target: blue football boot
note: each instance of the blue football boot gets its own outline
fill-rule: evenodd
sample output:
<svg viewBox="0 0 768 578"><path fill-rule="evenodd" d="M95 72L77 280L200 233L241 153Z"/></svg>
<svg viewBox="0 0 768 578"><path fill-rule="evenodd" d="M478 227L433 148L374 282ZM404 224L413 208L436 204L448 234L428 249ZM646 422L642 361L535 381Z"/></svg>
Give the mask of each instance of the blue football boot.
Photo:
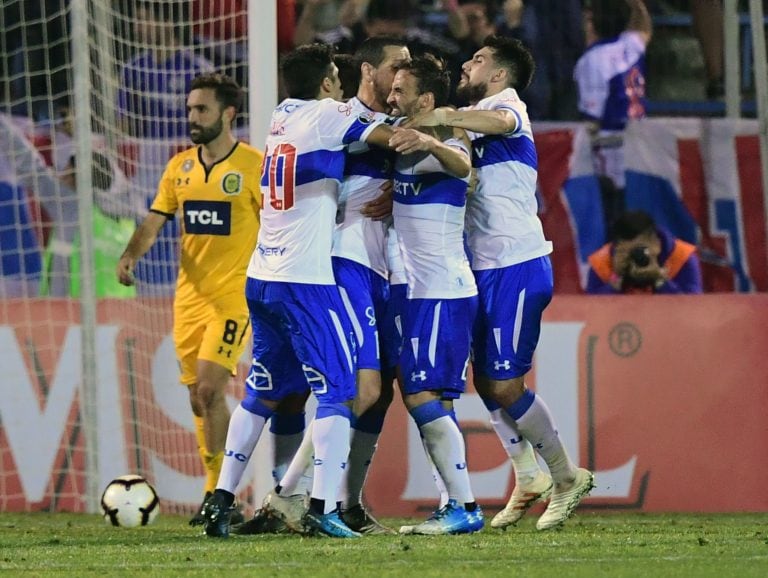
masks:
<svg viewBox="0 0 768 578"><path fill-rule="evenodd" d="M459 506L456 500L450 499L447 504L435 512L432 517L420 524L413 526L402 526L399 533L404 534L441 535L454 534L465 534L477 532L484 527L484 520L481 508L478 505L474 511L467 511L463 506Z"/></svg>
<svg viewBox="0 0 768 578"><path fill-rule="evenodd" d="M343 521L340 517L338 511L336 510L326 514L319 514L309 511L304 515L303 520L304 528L308 534L316 533L327 536L339 538L360 538L361 534L350 529Z"/></svg>

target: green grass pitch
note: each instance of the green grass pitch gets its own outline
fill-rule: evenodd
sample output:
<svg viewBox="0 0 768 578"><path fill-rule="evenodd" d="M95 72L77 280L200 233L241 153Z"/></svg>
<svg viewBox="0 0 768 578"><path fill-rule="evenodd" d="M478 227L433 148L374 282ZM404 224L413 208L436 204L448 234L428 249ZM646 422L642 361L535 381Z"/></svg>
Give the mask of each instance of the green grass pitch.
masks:
<svg viewBox="0 0 768 578"><path fill-rule="evenodd" d="M233 536L227 540L208 539L198 528L189 528L184 517L161 514L153 526L134 529L111 528L97 515L67 514L0 514L0 574L11 576L91 575L112 576L251 576L285 578L440 577L552 577L556 578L633 577L768 577L768 514L676 514L600 513L580 512L558 531L536 532L534 515L524 519L517 527L502 531L488 529L470 536L380 536L349 540L293 536ZM394 527L409 520L383 520Z"/></svg>

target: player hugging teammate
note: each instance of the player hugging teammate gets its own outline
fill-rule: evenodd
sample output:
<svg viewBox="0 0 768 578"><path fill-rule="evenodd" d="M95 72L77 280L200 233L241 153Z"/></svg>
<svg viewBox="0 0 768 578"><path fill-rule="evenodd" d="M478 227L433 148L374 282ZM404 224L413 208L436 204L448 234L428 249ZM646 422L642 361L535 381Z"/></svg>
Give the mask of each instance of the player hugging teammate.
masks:
<svg viewBox="0 0 768 578"><path fill-rule="evenodd" d="M475 387L489 410L492 424L515 468L516 486L505 509L493 518L491 526L499 529L516 523L534 502L550 500L536 527L543 530L561 525L593 487L593 474L571 463L545 402L524 384L539 337L542 314L552 297L551 243L544 238L536 202L537 161L530 121L517 92L529 84L535 66L529 52L516 40L491 36L463 67L458 92L471 106L458 111L447 106L449 79L441 60L428 55L412 59L399 39L368 39L357 56L361 74L357 95L345 104L332 49L320 44L300 46L285 57L280 67L288 96L273 112L260 178L260 226L243 285L253 334L253 355L244 398L230 418L217 488L202 508L207 536L228 537L236 490L267 421L278 439L282 431L290 431L293 445L283 463L262 509L290 530L346 538L391 531L374 520L361 504L362 486L383 424L395 374L405 405L418 427L444 497L433 515L423 523L402 527L399 532L436 535L477 532L485 522L471 490L462 435L452 405L464 391L471 358ZM219 125L204 125L204 109L190 102L192 135L202 146L184 162L209 174L221 159L207 155L202 136ZM190 211L210 208L184 204L186 234L215 236ZM231 186L250 195L255 175L251 164ZM304 431L303 403L311 392L318 400L317 414ZM201 413L216 425L216 406L207 395ZM230 318L238 325L233 345L241 344L248 319ZM170 216L179 205L167 202L155 210ZM217 449L216 439L205 432L208 451ZM549 474L539 470L536 453L546 462ZM476 185L467 195L471 175Z"/></svg>

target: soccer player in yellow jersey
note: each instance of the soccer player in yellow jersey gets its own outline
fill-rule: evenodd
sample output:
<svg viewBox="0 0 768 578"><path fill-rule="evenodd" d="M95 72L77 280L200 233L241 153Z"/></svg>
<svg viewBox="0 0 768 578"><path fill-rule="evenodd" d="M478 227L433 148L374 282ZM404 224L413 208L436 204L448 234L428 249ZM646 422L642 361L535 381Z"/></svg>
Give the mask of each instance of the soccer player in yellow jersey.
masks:
<svg viewBox="0 0 768 578"><path fill-rule="evenodd" d="M117 273L119 281L126 286L134 283L133 271L138 260L150 249L163 225L178 213L183 220L180 266L174 304L174 342L181 369L181 382L189 388L190 401L195 420L199 451L206 470L205 500L215 488L221 466L230 413L225 398L226 388L249 337L249 315L244 292L247 265L255 246L259 225L261 152L237 140L232 132L232 125L243 101L243 91L234 80L224 75L209 73L194 78L187 100L188 119L191 139L196 146L176 155L168 162L149 213L132 237L118 264ZM197 514L190 523L204 523Z"/></svg>

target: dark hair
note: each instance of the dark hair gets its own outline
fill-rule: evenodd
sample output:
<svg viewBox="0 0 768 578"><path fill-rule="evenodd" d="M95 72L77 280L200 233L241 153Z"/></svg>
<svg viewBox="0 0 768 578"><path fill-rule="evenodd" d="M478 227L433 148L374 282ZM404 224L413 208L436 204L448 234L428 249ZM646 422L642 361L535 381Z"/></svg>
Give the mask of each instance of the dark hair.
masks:
<svg viewBox="0 0 768 578"><path fill-rule="evenodd" d="M229 107L234 107L236 113L240 112L244 98L244 93L242 89L235 80L226 75L218 73L204 73L194 78L191 84L190 90L201 89L213 89L215 92L215 97L223 109Z"/></svg>
<svg viewBox="0 0 768 578"><path fill-rule="evenodd" d="M460 0L458 5L473 4L479 4L483 6L487 21L491 24L495 24L499 16L499 5L496 0Z"/></svg>
<svg viewBox="0 0 768 578"><path fill-rule="evenodd" d="M404 47L408 44L402 39L394 36L375 36L367 38L355 51L355 56L360 64L367 62L373 66L378 67L384 59L384 51L386 47L391 46Z"/></svg>
<svg viewBox="0 0 768 578"><path fill-rule="evenodd" d="M291 98L303 99L307 100L316 98L323 80L331 75L334 55L333 48L329 45L316 43L299 46L283 57L280 68L287 94Z"/></svg>
<svg viewBox="0 0 768 578"><path fill-rule="evenodd" d="M409 19L415 15L414 4L412 0L370 0L366 12L366 21L377 20L391 20L404 21Z"/></svg>
<svg viewBox="0 0 768 578"><path fill-rule="evenodd" d="M348 54L336 54L333 59L339 70L339 77L341 81L344 99L352 98L356 95L359 85L361 76L360 63L354 55Z"/></svg>
<svg viewBox="0 0 768 578"><path fill-rule="evenodd" d="M623 212L612 225L612 238L614 241L627 240L632 240L643 234L656 232L656 225L653 219L647 212L640 210Z"/></svg>
<svg viewBox="0 0 768 578"><path fill-rule="evenodd" d="M414 57L410 62L404 63L396 68L399 70L406 70L410 72L417 81L417 89L419 94L431 92L434 98L436 108L447 105L450 91L450 74L445 65L444 61L429 53L422 54L424 55Z"/></svg>
<svg viewBox="0 0 768 578"><path fill-rule="evenodd" d="M596 34L601 38L612 38L617 36L627 28L632 10L625 0L618 1L614 0L592 0L590 6L592 23Z"/></svg>
<svg viewBox="0 0 768 578"><path fill-rule="evenodd" d="M531 53L520 40L496 35L489 35L484 41L483 46L493 50L493 56L496 63L507 70L510 80L508 85L516 90L521 91L528 87L535 71L535 63Z"/></svg>

